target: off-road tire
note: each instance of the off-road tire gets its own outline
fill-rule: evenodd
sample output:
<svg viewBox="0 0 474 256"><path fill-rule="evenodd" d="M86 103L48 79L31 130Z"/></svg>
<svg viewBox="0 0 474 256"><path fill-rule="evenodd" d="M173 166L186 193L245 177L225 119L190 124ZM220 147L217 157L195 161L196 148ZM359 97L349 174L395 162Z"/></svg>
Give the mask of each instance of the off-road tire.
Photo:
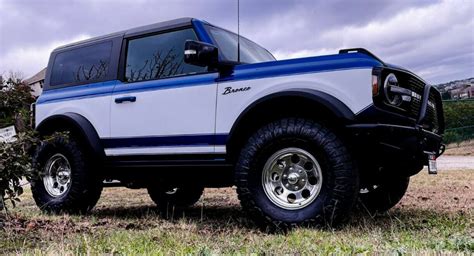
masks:
<svg viewBox="0 0 474 256"><path fill-rule="evenodd" d="M356 201L359 187L358 172L349 152L342 142L333 132L321 125L311 120L296 118L289 118L273 122L259 129L249 140L241 152L236 165L236 181L238 197L245 212L254 219L259 226L266 229L285 229L297 225L302 226L325 225L334 226L343 222L347 217ZM305 207L297 210L289 210L282 208L271 202L265 193L262 183L262 169L269 156L281 149L288 147L298 147L310 153L316 158L322 168L323 181L321 189L316 199Z"/></svg>
<svg viewBox="0 0 474 256"><path fill-rule="evenodd" d="M187 186L178 187L174 193L168 193L174 188L169 188L165 186L157 186L152 186L148 187L148 193L153 202L157 205L161 212L169 213L173 211L180 210L191 206L198 202L202 195L205 188L201 186L185 185Z"/></svg>
<svg viewBox="0 0 474 256"><path fill-rule="evenodd" d="M371 214L380 213L386 212L397 204L403 197L406 192L409 185L409 177L393 177L383 181L378 185L376 187L369 190L364 193L359 193L359 208L363 211L367 211Z"/></svg>
<svg viewBox="0 0 474 256"><path fill-rule="evenodd" d="M98 171L94 168L94 164L79 145L74 138L57 137L50 141L41 143L38 147L34 154L33 161L33 165L37 171L30 180L32 193L34 199L38 207L45 212L54 213L85 213L91 210L96 204L100 197L103 185L98 175ZM43 173L45 165L49 158L58 153L65 155L71 166L71 185L68 191L63 195L56 197L51 196L46 190L41 173Z"/></svg>

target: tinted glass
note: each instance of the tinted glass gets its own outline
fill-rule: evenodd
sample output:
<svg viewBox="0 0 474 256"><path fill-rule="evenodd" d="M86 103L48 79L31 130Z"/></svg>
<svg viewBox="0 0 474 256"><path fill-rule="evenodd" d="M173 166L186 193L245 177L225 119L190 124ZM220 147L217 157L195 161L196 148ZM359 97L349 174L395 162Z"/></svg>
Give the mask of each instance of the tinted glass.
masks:
<svg viewBox="0 0 474 256"><path fill-rule="evenodd" d="M176 31L141 38L130 40L128 44L126 67L126 81L131 82L162 78L189 74L205 72L207 68L184 63L184 46L186 40L198 40L192 28Z"/></svg>
<svg viewBox="0 0 474 256"><path fill-rule="evenodd" d="M214 39L219 49L219 53L222 58L227 61L232 61L236 62L238 58L237 55L237 50L238 38L236 34L229 32L225 30L210 26L208 26L210 34ZM243 63L254 63L270 61L274 61L275 59L267 50L255 43L243 37L240 37L240 61Z"/></svg>
<svg viewBox="0 0 474 256"><path fill-rule="evenodd" d="M105 42L98 44L79 48L57 54L54 61L50 83L52 86L65 84L78 83L86 81L92 81L90 82L106 79L110 63L110 59L112 46L112 42Z"/></svg>

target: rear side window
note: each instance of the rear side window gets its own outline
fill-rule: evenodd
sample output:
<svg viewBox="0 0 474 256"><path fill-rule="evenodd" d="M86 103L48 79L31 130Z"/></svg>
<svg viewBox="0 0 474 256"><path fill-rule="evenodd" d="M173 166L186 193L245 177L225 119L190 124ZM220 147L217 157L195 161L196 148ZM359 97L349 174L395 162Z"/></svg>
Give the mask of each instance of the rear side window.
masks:
<svg viewBox="0 0 474 256"><path fill-rule="evenodd" d="M109 70L112 45L111 41L62 52L56 55L53 66L50 85L53 86L78 83L99 81L105 79Z"/></svg>
<svg viewBox="0 0 474 256"><path fill-rule="evenodd" d="M163 78L189 74L206 72L207 68L184 63L184 46L186 40L198 40L192 29L184 29L182 30L169 32L130 40L128 44L125 78L127 82L132 82Z"/></svg>

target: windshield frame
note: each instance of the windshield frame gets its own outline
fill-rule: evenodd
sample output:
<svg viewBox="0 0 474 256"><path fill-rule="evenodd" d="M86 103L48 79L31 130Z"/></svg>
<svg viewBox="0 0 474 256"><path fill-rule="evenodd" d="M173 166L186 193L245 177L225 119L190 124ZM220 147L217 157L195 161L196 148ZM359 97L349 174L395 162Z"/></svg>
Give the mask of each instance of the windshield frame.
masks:
<svg viewBox="0 0 474 256"><path fill-rule="evenodd" d="M253 41L241 35L239 35L233 32L223 28L209 24L205 24L204 26L206 31L208 35L211 39L213 44L217 47L219 48L219 45L214 37L212 31L211 33L210 29L215 29L223 31L232 35L236 37L240 37L241 43L240 47L241 47L240 51L242 52L242 40L245 40L253 46L254 46L258 49L268 54L268 55L272 58L264 61L254 62L248 63L250 62L241 62L243 61L238 62L238 60L230 60L225 58L224 54L219 54L218 58L220 62L230 63L241 64L245 64L260 63L272 61L276 61L277 60L271 52L265 48ZM237 52L237 49L234 50ZM220 48L219 51L220 53Z"/></svg>

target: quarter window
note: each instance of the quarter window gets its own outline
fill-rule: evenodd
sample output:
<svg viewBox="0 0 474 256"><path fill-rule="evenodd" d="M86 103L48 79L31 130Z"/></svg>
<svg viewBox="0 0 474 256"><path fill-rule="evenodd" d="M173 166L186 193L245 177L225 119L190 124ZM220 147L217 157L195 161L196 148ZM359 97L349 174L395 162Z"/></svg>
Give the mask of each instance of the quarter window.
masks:
<svg viewBox="0 0 474 256"><path fill-rule="evenodd" d="M197 38L192 29L185 29L136 39L129 40L127 53L125 79L129 82L133 82L177 76L188 74L192 74L205 72L207 68L184 63L184 45L186 40L196 40Z"/></svg>
<svg viewBox="0 0 474 256"><path fill-rule="evenodd" d="M86 81L90 82L103 80L107 77L109 69L111 52L112 46L112 42L105 42L98 44L65 51L57 54L54 61L51 78L51 86L85 82Z"/></svg>

